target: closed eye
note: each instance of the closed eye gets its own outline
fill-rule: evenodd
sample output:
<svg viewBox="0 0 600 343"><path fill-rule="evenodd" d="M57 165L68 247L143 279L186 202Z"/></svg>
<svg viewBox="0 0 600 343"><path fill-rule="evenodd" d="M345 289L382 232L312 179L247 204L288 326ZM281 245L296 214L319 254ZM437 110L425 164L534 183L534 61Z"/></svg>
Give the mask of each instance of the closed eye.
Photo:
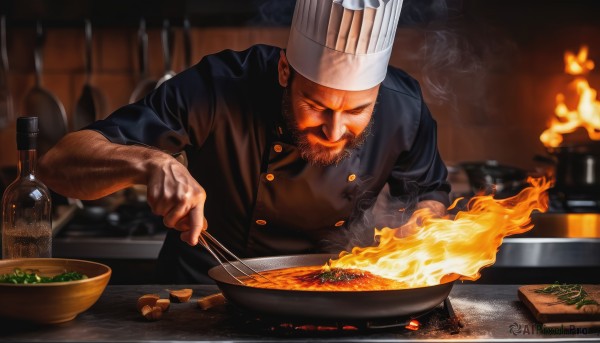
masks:
<svg viewBox="0 0 600 343"><path fill-rule="evenodd" d="M357 114L361 114L370 106L368 105L364 105L359 107L345 111L346 113L350 114L359 115Z"/></svg>
<svg viewBox="0 0 600 343"><path fill-rule="evenodd" d="M319 112L323 112L327 110L327 108L320 106L317 105L309 102L305 102L306 106L311 110Z"/></svg>

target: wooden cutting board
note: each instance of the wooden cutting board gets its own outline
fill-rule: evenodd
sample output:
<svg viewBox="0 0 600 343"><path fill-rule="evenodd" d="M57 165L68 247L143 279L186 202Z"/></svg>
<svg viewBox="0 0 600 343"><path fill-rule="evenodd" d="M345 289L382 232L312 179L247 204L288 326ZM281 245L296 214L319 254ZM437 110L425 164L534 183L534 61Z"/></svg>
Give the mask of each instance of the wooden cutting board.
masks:
<svg viewBox="0 0 600 343"><path fill-rule="evenodd" d="M545 287L549 285L527 285L519 288L518 293L519 298L530 310L538 321L542 323L579 322L591 322L600 321L600 305L586 305L578 309L574 305L558 304L552 305L551 303L558 301L556 295L550 294L540 294L533 291ZM600 304L600 285L586 285L582 287L588 294L588 299L593 299Z"/></svg>

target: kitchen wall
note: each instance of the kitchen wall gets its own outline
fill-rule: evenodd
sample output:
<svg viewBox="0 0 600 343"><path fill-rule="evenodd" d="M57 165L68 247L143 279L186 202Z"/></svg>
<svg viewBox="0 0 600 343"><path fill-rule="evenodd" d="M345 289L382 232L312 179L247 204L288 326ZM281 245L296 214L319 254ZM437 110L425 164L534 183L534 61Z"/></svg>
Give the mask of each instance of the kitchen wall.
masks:
<svg viewBox="0 0 600 343"><path fill-rule="evenodd" d="M546 152L538 138L552 116L556 93L570 91L568 87L572 77L563 73L563 55L566 50L577 51L582 44L590 45L590 58L600 64L600 25L592 17L600 7L589 1L555 1L540 7L536 1L459 1L457 7L443 6L445 2L433 1L440 6L424 9L418 21L404 20L397 33L391 64L403 68L421 82L426 100L438 123L438 143L443 157L450 166L462 161L491 159L532 170L539 166L533 160L534 155ZM127 103L128 99L138 80L136 46L137 29L132 25L127 27L103 26L94 30L94 59L92 83L99 88L105 97L108 113ZM57 96L64 105L69 121L84 82L83 29L71 25L66 27L48 27L44 54L43 85ZM255 43L265 43L285 47L288 30L285 26L265 27L258 26L200 27L192 20L193 60L197 61L203 56L226 48L243 49ZM8 40L10 68L9 83L17 113L23 114L23 97L34 84L33 57L34 29L26 26L11 27L9 17ZM159 27L149 27L150 73L158 79L163 71ZM0 131L0 166L15 164L14 123ZM182 31L176 30L174 69L180 72L183 64ZM588 77L592 87L600 89L600 74L596 68ZM405 7L407 13L415 15Z"/></svg>

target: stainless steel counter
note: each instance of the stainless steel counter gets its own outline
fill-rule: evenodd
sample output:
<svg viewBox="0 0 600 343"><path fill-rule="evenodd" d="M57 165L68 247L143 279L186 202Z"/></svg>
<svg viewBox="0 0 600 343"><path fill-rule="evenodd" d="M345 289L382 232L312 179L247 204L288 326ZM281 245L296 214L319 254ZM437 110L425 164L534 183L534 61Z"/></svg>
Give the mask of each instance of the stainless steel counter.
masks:
<svg viewBox="0 0 600 343"><path fill-rule="evenodd" d="M111 237L103 238L99 237L91 238L55 238L53 242L53 255L56 257L73 258L82 258L123 259L156 259L162 246L165 235L155 235L153 236Z"/></svg>
<svg viewBox="0 0 600 343"><path fill-rule="evenodd" d="M514 236L505 239L497 254L497 260L494 266L500 267L600 267L600 238L570 238L548 237L527 237ZM75 258L141 259L156 259L162 246L164 235L142 236L119 238L56 238L53 243L54 255L58 257Z"/></svg>
<svg viewBox="0 0 600 343"><path fill-rule="evenodd" d="M474 283L456 283L450 295L454 309L464 325L456 335L444 330L434 330L435 324L423 322L418 332L399 328L381 331L313 332L281 333L243 324L238 310L230 305L222 305L206 311L200 310L196 305L196 298L217 292L216 286L174 286L179 288L188 287L194 289L194 295L190 303L173 304L160 321L148 322L134 309L137 298L145 293L157 293L166 298L168 286L153 285L135 286L108 286L99 301L89 310L70 322L54 326L37 326L23 323L3 321L2 341L19 342L150 342L167 341L172 342L213 341L246 342L269 341L372 342L439 341L514 342L518 341L535 342L600 341L600 331L581 327L557 329L543 329L518 299L516 285L481 285Z"/></svg>
<svg viewBox="0 0 600 343"><path fill-rule="evenodd" d="M585 266L600 267L600 239L554 238L533 238L506 238L501 246L497 256L497 260L494 266L501 267L580 267ZM72 258L98 258L121 259L156 259L160 250L164 236L159 237L103 238L66 238L54 240L54 254L61 257Z"/></svg>
<svg viewBox="0 0 600 343"><path fill-rule="evenodd" d="M600 216L596 214L537 214L531 217L535 227L528 233L505 238L499 249L495 264L483 270L480 282L497 284L518 283L532 283L562 281L564 277L581 282L600 283L600 238L594 237L600 228L595 228L596 223L600 223ZM89 259L107 263L115 267L115 284L152 283L147 274L151 271L160 251L165 233L161 234L123 237L55 237L54 242L54 257L60 257ZM138 270L143 270L143 275L139 275Z"/></svg>
<svg viewBox="0 0 600 343"><path fill-rule="evenodd" d="M545 268L588 267L593 267L600 268L600 238L542 238L533 237L529 238L506 238L500 247L494 267L537 267Z"/></svg>

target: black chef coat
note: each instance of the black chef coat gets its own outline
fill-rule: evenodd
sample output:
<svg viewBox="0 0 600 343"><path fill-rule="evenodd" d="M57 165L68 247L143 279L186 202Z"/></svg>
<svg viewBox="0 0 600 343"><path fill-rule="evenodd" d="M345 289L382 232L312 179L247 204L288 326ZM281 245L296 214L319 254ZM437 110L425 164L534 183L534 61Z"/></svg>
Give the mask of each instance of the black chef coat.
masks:
<svg viewBox="0 0 600 343"><path fill-rule="evenodd" d="M389 66L387 76L380 87L371 131L363 145L353 150L350 156L336 165L316 167L303 160L289 135L281 112L282 88L279 84L277 70L280 48L263 45L257 45L240 52L228 50L204 57L198 64L180 73L138 102L122 107L108 117L87 127L101 133L113 143L147 145L173 154L185 151L190 172L206 191L205 215L209 224L209 232L240 257L321 252L323 242L337 235L344 237L344 230L349 230L349 223L360 215L360 210L371 206L386 183L392 196L423 200L436 200L448 205L447 170L439 155L436 142L436 124L424 102L417 82L401 70ZM159 257L160 281L168 283L211 282L204 273L216 263L201 247L192 247L181 241L177 231L169 230ZM363 230L373 231L373 227L367 227Z"/></svg>

